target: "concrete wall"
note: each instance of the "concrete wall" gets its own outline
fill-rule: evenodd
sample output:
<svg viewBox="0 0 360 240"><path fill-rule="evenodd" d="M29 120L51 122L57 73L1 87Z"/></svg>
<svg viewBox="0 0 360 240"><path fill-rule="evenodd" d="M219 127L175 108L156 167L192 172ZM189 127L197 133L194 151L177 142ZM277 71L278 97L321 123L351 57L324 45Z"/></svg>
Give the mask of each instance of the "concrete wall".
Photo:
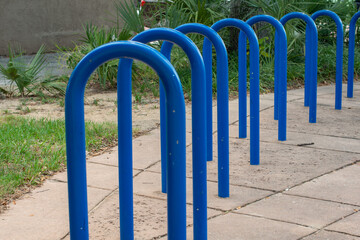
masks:
<svg viewBox="0 0 360 240"><path fill-rule="evenodd" d="M79 34L83 33L82 24L89 22L99 26L103 25L106 26L113 25L108 21L115 21L115 15L116 11L114 5L114 0L0 0L0 55L7 55L8 49L8 43L19 43L24 51L28 54L35 53L42 44L46 44L48 50L55 49L55 44L62 46L73 46L72 41L79 39Z"/></svg>

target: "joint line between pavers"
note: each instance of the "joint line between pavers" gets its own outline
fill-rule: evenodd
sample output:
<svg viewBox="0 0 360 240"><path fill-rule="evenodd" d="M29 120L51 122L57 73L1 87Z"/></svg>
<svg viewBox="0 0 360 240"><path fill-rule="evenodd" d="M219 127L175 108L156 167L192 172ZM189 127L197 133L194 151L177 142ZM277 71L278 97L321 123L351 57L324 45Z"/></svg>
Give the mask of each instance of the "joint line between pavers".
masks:
<svg viewBox="0 0 360 240"><path fill-rule="evenodd" d="M354 152L343 150L339 150L327 148L318 147L314 147L315 145L316 144L310 145L299 145L286 142L273 141L261 140L260 141L260 142L267 143L271 143L283 145L299 147L311 149L314 149L323 150L335 152L348 153L360 155L360 153L356 152ZM358 161L360 160L355 160ZM238 139L237 137L236 139Z"/></svg>
<svg viewBox="0 0 360 240"><path fill-rule="evenodd" d="M262 216L255 215L251 214L235 212L232 212L232 213L240 215L244 215L253 217L257 217L258 218L270 220L279 222L291 224L295 225L309 228L317 230L319 230L318 228L311 226L307 225L294 222L281 220L279 219L270 218Z"/></svg>
<svg viewBox="0 0 360 240"><path fill-rule="evenodd" d="M360 138L351 137L343 136L332 135L324 134L319 133L315 134L302 131L290 130L292 129L286 131L288 132L295 133L308 134L306 135L322 136L338 138L348 139L355 140L360 140ZM260 126L260 129L269 130L273 130L273 128L266 127L262 126Z"/></svg>
<svg viewBox="0 0 360 240"><path fill-rule="evenodd" d="M332 232L339 233L346 235L348 235L354 237L360 237L360 235L357 235L345 232L334 230L324 229L324 231Z"/></svg>
<svg viewBox="0 0 360 240"><path fill-rule="evenodd" d="M118 166L106 163L99 162L88 160L87 159L87 163L97 164L100 165L112 167L118 167Z"/></svg>
<svg viewBox="0 0 360 240"><path fill-rule="evenodd" d="M351 163L349 163L345 165L335 169L319 175L317 176L302 182L294 185L283 190L280 192L284 192L301 185L305 183L313 181L313 180L329 174L333 172L338 171L345 168L356 164L360 162L360 160L357 160Z"/></svg>
<svg viewBox="0 0 360 240"><path fill-rule="evenodd" d="M343 217L341 217L338 219L322 227L316 231L300 238L297 240L301 240L304 239L304 238L312 235L322 230L326 231L330 231L332 230L326 230L325 228L340 221L341 220L342 220L348 217L357 213L355 210L354 212L347 215ZM351 234L345 233L345 234L353 236L357 236ZM334 232L339 232L337 231L332 231ZM340 232L338 233L342 233L344 232Z"/></svg>
<svg viewBox="0 0 360 240"><path fill-rule="evenodd" d="M339 150L327 148L315 147L314 148L315 144L313 145L308 146L306 145L299 145L282 141L283 142L278 141L274 141L262 140L260 138L260 143L271 143L275 144L291 146L300 147L311 149L314 149L323 150L336 152L347 153L356 154L360 155L360 153L359 152L355 152L343 150ZM237 137L230 137L228 138L239 140L241 139ZM322 136L335 137L335 136L322 135L318 135L318 136ZM245 139L242 139L240 140L249 141L251 140L248 138ZM300 132L293 132L296 133L302 133ZM360 139L352 139L355 140L360 140ZM339 138L343 138L341 137L336 137ZM350 138L346 138L344 139L348 139ZM263 129L265 129L264 127ZM269 130L268 128L267 130Z"/></svg>
<svg viewBox="0 0 360 240"><path fill-rule="evenodd" d="M117 188L115 189L108 194L96 204L93 208L88 211L88 214L90 214L96 210L104 201L114 194L114 192L119 188ZM66 238L70 233L69 231L60 239L62 240Z"/></svg>
<svg viewBox="0 0 360 240"><path fill-rule="evenodd" d="M278 191L277 190L262 188L251 186L238 184L230 183L230 186L234 186L247 188L252 189L259 190L268 191L276 193L278 193ZM215 180L209 180L209 179L206 181L214 183L219 183ZM190 178L192 177L187 177Z"/></svg>
<svg viewBox="0 0 360 240"><path fill-rule="evenodd" d="M354 207L360 207L360 205L353 204L349 203L342 202L331 200L319 198L309 196L305 196L297 194L287 193L288 192L283 192L284 195L293 196L303 198L316 200L328 202L341 204Z"/></svg>

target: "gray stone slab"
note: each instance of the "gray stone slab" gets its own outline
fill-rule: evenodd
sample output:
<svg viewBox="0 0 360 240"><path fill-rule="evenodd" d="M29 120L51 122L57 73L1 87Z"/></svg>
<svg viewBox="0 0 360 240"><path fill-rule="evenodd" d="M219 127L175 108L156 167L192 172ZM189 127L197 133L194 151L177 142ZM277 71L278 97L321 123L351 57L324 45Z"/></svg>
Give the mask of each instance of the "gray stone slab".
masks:
<svg viewBox="0 0 360 240"><path fill-rule="evenodd" d="M67 188L67 184L59 182L47 180L42 187L37 188L30 193L24 195L21 199L16 201L16 205L10 203L10 209L1 214L0 219L0 239L23 240L38 240L61 239L69 230L68 201ZM88 188L88 195L89 209L91 209L111 192L107 190Z"/></svg>
<svg viewBox="0 0 360 240"><path fill-rule="evenodd" d="M338 152L276 143L261 142L260 147L260 165L256 166L250 166L249 141L245 139L230 139L230 183L234 185L245 186L278 191L286 189L341 167L354 162L360 159L360 155L355 153ZM214 153L213 151L214 160L208 162L208 180L216 182L218 177L217 160L217 145L216 136L214 136ZM192 160L191 149L187 148L187 177L192 178ZM160 173L161 169L160 163L157 163L147 170Z"/></svg>
<svg viewBox="0 0 360 240"><path fill-rule="evenodd" d="M360 212L358 212L341 220L331 225L326 228L328 230L336 231L350 234L355 235L360 237L360 229L359 225L360 221Z"/></svg>
<svg viewBox="0 0 360 240"><path fill-rule="evenodd" d="M288 104L287 117L287 130L290 131L323 135L336 136L360 139L360 126L358 123L360 113L360 109L356 108L348 109L344 109L340 111L332 108L321 106L317 106L317 123L309 123L309 108L303 106L299 103L293 102ZM273 129L277 129L278 125L277 121L271 121L273 118L273 113L272 109L267 109L269 110L262 111L260 115L261 118L260 123L260 128Z"/></svg>
<svg viewBox="0 0 360 240"><path fill-rule="evenodd" d="M133 167L137 169L144 169L148 167L161 159L160 148L160 131L159 129L155 129L148 134L140 137L133 140Z"/></svg>
<svg viewBox="0 0 360 240"><path fill-rule="evenodd" d="M244 205L260 199L265 197L271 194L273 192L244 187L234 186L230 186L230 198L222 198L218 197L218 187L217 183L211 182L207 182L208 196L208 207L224 211L227 211ZM156 198L166 199L166 194L161 192L161 176L159 173L149 172L143 172L134 178L134 193L139 195L148 196ZM193 200L192 196L193 192L192 179L187 178L187 202L192 204Z"/></svg>
<svg viewBox="0 0 360 240"><path fill-rule="evenodd" d="M249 149L249 141L242 139L230 139L230 183L234 185L238 185L254 187L265 189L277 190L283 190L331 171L356 161L360 158L359 154L347 153L307 148L276 143L269 143L261 142L260 147L260 165L255 166L249 164L250 158ZM217 181L217 148L215 143L214 148L214 161L208 162L208 180ZM187 160L189 170L192 162Z"/></svg>
<svg viewBox="0 0 360 240"><path fill-rule="evenodd" d="M349 152L360 153L360 139L347 138L343 137L338 137L322 135L318 135L310 133L304 133L288 131L287 134L287 141L278 141L277 134L278 136L278 129L269 129L261 128L260 131L260 141L271 142L280 144L291 145L300 145L305 144L306 147L313 148L333 150ZM230 137L234 138L238 138L238 125L231 125L229 129L230 131ZM248 137L250 134L248 126ZM239 139L240 142L243 139ZM306 144L311 144L307 146Z"/></svg>
<svg viewBox="0 0 360 240"><path fill-rule="evenodd" d="M303 240L359 240L360 238L360 237L353 236L341 233L335 232L326 231L322 230L309 236L302 239Z"/></svg>
<svg viewBox="0 0 360 240"><path fill-rule="evenodd" d="M165 200L156 199L142 196L134 195L134 231L135 239L143 240L144 239L152 239L167 233L167 204ZM89 217L89 221L90 239L104 239L109 240L114 239L120 239L119 228L119 205L118 192L114 192L111 196L104 201ZM187 204L187 224L192 224L192 206ZM220 212L212 210L207 211L210 217L221 213Z"/></svg>
<svg viewBox="0 0 360 240"><path fill-rule="evenodd" d="M118 168L113 166L109 166L101 164L91 163L87 163L87 185L93 187L111 190L116 189L118 186ZM63 173L55 175L54 178L56 180L67 182L67 172L63 172Z"/></svg>
<svg viewBox="0 0 360 240"><path fill-rule="evenodd" d="M160 154L160 129L156 129L151 131L147 134L134 139L133 142L133 167L136 169L144 169L153 164L161 159ZM88 162L93 162L111 165L118 167L118 150L115 146L110 152L94 157L88 159Z"/></svg>
<svg viewBox="0 0 360 240"><path fill-rule="evenodd" d="M97 156L93 156L87 159L87 162L92 163L98 163L106 165L108 165L116 167L118 166L118 147L114 147L108 151Z"/></svg>
<svg viewBox="0 0 360 240"><path fill-rule="evenodd" d="M321 199L334 201L338 202L351 204L360 206L360 178L354 176L360 176L360 165L359 163L331 173L330 173L291 189L286 194L292 194L311 197Z"/></svg>
<svg viewBox="0 0 360 240"><path fill-rule="evenodd" d="M87 185L90 187L100 188L104 189L113 190L117 188L118 186L118 167L89 162L88 164L87 162ZM67 173L66 171L55 175L53 179L64 182L67 182ZM133 175L134 175L140 172L139 171L135 169L133 171Z"/></svg>
<svg viewBox="0 0 360 240"><path fill-rule="evenodd" d="M235 212L242 213L288 222L299 224L315 228L321 228L353 212L355 210L352 206L331 202L300 197L281 194L277 194L270 197L246 206Z"/></svg>
<svg viewBox="0 0 360 240"><path fill-rule="evenodd" d="M335 108L335 95L321 95L317 97L317 104L318 106L322 106L330 108ZM342 109L349 109L356 108L360 108L359 96L355 96L352 98L348 98L344 97L347 95L343 95L342 102ZM295 101L299 103L304 102L301 100L297 100Z"/></svg>
<svg viewBox="0 0 360 240"><path fill-rule="evenodd" d="M213 240L253 240L257 239L266 240L283 240L296 239L309 234L314 231L314 229L293 224L275 221L267 219L237 214L230 213L212 219L208 221L208 239ZM188 228L188 239L193 239L191 235L192 228Z"/></svg>

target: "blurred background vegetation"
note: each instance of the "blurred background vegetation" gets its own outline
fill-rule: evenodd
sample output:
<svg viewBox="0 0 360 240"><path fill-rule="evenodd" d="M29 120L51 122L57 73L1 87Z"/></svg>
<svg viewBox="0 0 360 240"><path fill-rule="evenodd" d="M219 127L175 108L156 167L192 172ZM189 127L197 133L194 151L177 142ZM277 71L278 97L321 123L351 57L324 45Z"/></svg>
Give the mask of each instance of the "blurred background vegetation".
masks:
<svg viewBox="0 0 360 240"><path fill-rule="evenodd" d="M200 23L210 26L219 20L230 17L240 19L244 21L255 15L264 14L270 15L278 19L290 12L302 12L310 15L319 10L326 9L336 12L343 22L345 31L344 58L344 82L347 77L348 32L346 28L349 24L351 18L357 11L353 0L201 0L176 0L142 1L138 0L131 2L115 0L113 21L110 27L96 26L91 23L84 25L84 33L77 41L75 47L70 49L58 48L66 63L66 67L72 70L85 55L97 47L110 42L129 39L148 28L163 27L175 28L181 24L190 23ZM335 81L336 61L336 26L333 20L327 17L321 17L316 20L319 34L318 83L331 83ZM304 81L305 23L299 20L293 20L286 24L286 29L288 40L288 88L301 87ZM260 63L261 79L260 87L262 92L272 91L274 86L274 28L267 23L260 23L254 27L259 39L261 55ZM158 97L158 77L150 68L139 62L135 62L133 66L133 92L137 101L141 101L144 97L151 96ZM227 47L229 58L229 87L231 92L236 94L237 86L237 43L239 31L233 28L223 29L220 33ZM102 90L115 89L118 61L114 60L104 64L96 70L91 79L90 86ZM174 47L172 54L172 62L178 72L182 82L185 95L190 98L191 86L191 70L187 57L181 49ZM7 68L1 69L3 74L13 78L17 85L24 84L19 91L21 95L45 92L35 90L29 86L44 86L35 81L36 84L28 84L29 79L19 81L19 74L13 74L16 61L16 53L10 48L13 57L12 62ZM48 79L45 86L51 86L46 89L51 92L51 87L56 86L55 90L63 94L64 88L61 84L65 79ZM191 34L189 36L201 50L203 41L203 36ZM355 78L360 72L360 61L355 61ZM160 50L161 42L150 45ZM357 44L360 44L360 32L358 30L356 40ZM125 27L120 27L120 21L125 22ZM214 78L214 93L216 93L216 82ZM356 48L356 54L360 54L360 49ZM44 62L39 54L40 64ZM214 65L214 77L216 77L216 69ZM43 67L36 66L35 70Z"/></svg>

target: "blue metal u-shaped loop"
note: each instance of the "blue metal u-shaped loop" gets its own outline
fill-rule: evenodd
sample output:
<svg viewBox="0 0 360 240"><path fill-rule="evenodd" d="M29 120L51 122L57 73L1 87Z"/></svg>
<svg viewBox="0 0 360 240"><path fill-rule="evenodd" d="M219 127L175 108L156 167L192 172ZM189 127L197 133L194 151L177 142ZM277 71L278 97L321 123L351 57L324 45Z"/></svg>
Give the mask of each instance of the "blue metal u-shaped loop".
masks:
<svg viewBox="0 0 360 240"><path fill-rule="evenodd" d="M211 27L217 32L226 27L235 27L245 32L246 35L250 43L250 113L250 165L258 165L260 156L259 145L259 113L260 109L259 100L259 46L257 37L253 29L246 23L238 19L228 18L217 22ZM246 51L244 55L239 55L239 130L246 126L247 120L247 88L246 81L244 81L244 72L246 77L247 66L246 61ZM206 38L203 47L203 56L212 56L211 44ZM219 169L219 182L228 179L229 173ZM211 65L212 58L210 57L204 58L206 67ZM212 76L207 74L207 83L211 84L212 80ZM211 87L207 89L207 91L211 90ZM244 133L239 135L244 136ZM246 130L245 132L245 138L246 136Z"/></svg>
<svg viewBox="0 0 360 240"><path fill-rule="evenodd" d="M167 99L167 110L168 160L168 233L169 239L186 239L186 161L185 124L185 104L180 81L175 70L166 58L153 48L140 43L128 41L123 41L106 44L93 50L82 59L72 73L67 88L65 102L65 113L67 160L69 205L70 225L70 239L84 240L89 238L88 225L87 191L86 174L85 135L84 110L84 92L87 81L93 71L104 62L117 58L131 58L139 60L151 66L163 80ZM121 239L134 239L133 230L133 196L132 173L132 137L131 114L118 113L119 143L119 184L120 206L120 231ZM131 79L126 83L118 82L121 87L126 86L125 96L118 96L118 102L119 110L128 108L129 98L131 104ZM124 78L119 81L126 81Z"/></svg>
<svg viewBox="0 0 360 240"><path fill-rule="evenodd" d="M275 75L274 82L275 86L274 103L274 119L279 120L278 125L278 141L285 141L286 137L287 97L287 40L285 30L282 24L278 20L271 16L265 15L257 15L245 21L251 26L261 21L269 23L275 27L275 67L274 71ZM241 50L241 56L245 56L246 46L245 34L242 31L239 36L239 53ZM242 75L244 76L246 82L246 73ZM244 131L242 132L246 132L246 125Z"/></svg>
<svg viewBox="0 0 360 240"><path fill-rule="evenodd" d="M229 166L229 121L228 98L228 64L227 51L224 43L216 31L209 27L201 24L194 23L190 23L179 26L175 29L185 34L192 33L196 33L201 34L207 38L215 47L217 60L217 108L218 130L218 161L221 165L221 169L228 172ZM207 106L207 144L208 142L207 161L210 155L212 160L212 122L211 115L209 119L209 110L211 114L212 104ZM229 181L221 181L219 184L219 188L218 192L220 197L229 197ZM168 56L173 44L168 43L164 43L162 50L162 53L166 56ZM212 100L211 90L209 95L207 95L208 103ZM212 66L204 66L209 70L210 68L210 73L208 72L205 74L211 74ZM204 55L204 63L206 58L211 58L211 55ZM193 121L192 124L200 124ZM200 184L198 181L193 184ZM209 150L210 147L211 153Z"/></svg>
<svg viewBox="0 0 360 240"><path fill-rule="evenodd" d="M167 28L155 28L140 33L131 40L144 43L161 40L169 41L178 45L185 51L190 61L192 72L192 115L193 123L192 127L193 149L193 175L194 187L193 191L194 213L194 234L200 239L206 239L207 235L207 196L206 173L206 137L205 80L205 73L204 64L200 52L194 43L185 35L178 31ZM166 127L165 96L165 91L160 94L160 100L163 99L163 103L160 102L160 113L162 118L160 119L161 133L162 187L163 193L169 190L166 184L166 178L170 178L167 172L168 167L166 163L169 156L166 151L167 147ZM122 59L119 63L119 77L119 81L123 78L131 78L131 68L132 60ZM121 95L125 94L123 88L118 88L118 94ZM163 55L170 60L170 53ZM129 112L131 111L131 102L129 102L130 107ZM163 45L171 44L166 42ZM162 53L167 52L162 50Z"/></svg>
<svg viewBox="0 0 360 240"><path fill-rule="evenodd" d="M318 35L316 26L314 20L306 14L298 12L292 12L282 17L280 21L284 26L288 21L292 19L297 18L301 19L306 22L307 28L306 38L305 42L306 46L305 59L305 90L304 105L309 107L309 123L316 123L317 95L317 77L318 45Z"/></svg>
<svg viewBox="0 0 360 240"><path fill-rule="evenodd" d="M196 33L201 34L214 45L216 53L217 65L217 110L218 144L219 158L225 157L229 155L228 150L229 126L228 128L229 123L228 96L228 60L226 47L222 39L215 30L202 24L194 23L190 23L179 26L175 29L185 34L192 33ZM207 160L211 162L213 153L212 142L212 109L212 91L208 90L206 95L207 103L211 103L206 105L207 111ZM206 58L211 58L211 56L205 55L203 53L203 57L207 76L212 76L212 66L207 66ZM213 85L207 83L206 88Z"/></svg>
<svg viewBox="0 0 360 240"><path fill-rule="evenodd" d="M360 12L357 12L351 19L349 29L349 40L348 59L348 71L347 90L347 97L352 99L353 95L353 90L354 70L354 66L355 46L355 33L356 23L357 21L360 17Z"/></svg>
<svg viewBox="0 0 360 240"><path fill-rule="evenodd" d="M332 18L335 22L337 27L336 36L337 40L336 53L336 80L335 101L335 109L340 110L341 110L342 104L342 84L343 62L343 44L344 38L343 25L341 20L339 16L335 13L331 11L327 10L322 10L315 12L311 17L314 21L320 16L327 16Z"/></svg>
<svg viewBox="0 0 360 240"><path fill-rule="evenodd" d="M218 34L211 28L201 24L193 23L189 23L177 27L176 30L184 34L193 33L197 33L203 35L212 41L216 47L218 67L218 79L220 92L218 96L221 109L219 110L221 115L218 122L219 134L224 141L219 146L222 151L222 157L227 157L227 161L228 163L229 149L229 141L228 98L228 63L226 47ZM207 201L206 191L195 191L195 189L199 189L198 185L202 185L201 189L207 189L206 176L206 163L202 162L198 164L194 159L193 163L193 171L194 177L193 186L194 191L193 191L194 202L193 206L194 218L199 219L197 225L194 224L194 239L204 239L207 235L207 225L202 226L198 223L206 223L207 219L206 210L202 205L202 203ZM169 60L170 58L173 44L169 42L165 42L160 50ZM195 101L199 96L194 87L192 90L192 97L193 111L196 111ZM193 134L193 149L195 149L199 146L201 139L196 138ZM212 126L212 122L206 121L207 131L207 141L209 140L208 136L210 129L211 139L212 140L212 128L209 129L209 126ZM198 124L204 124L197 121L193 117L192 122L192 126L197 128ZM218 195L222 197L229 197L229 184L221 187L227 189L227 195ZM212 150L212 141L207 142L207 149L210 145ZM201 86L204 92L205 91L205 84ZM207 151L207 160L209 160L209 151ZM206 111L206 105L202 106ZM196 174L200 174L202 176L195 176ZM195 159L195 154L192 158Z"/></svg>

